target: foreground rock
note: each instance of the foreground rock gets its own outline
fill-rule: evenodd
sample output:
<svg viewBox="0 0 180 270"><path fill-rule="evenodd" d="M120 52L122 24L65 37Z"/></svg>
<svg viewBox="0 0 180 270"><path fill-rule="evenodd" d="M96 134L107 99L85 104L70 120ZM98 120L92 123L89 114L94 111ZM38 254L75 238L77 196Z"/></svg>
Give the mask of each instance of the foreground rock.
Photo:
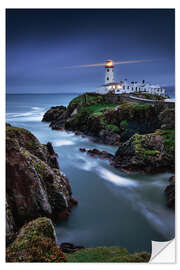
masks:
<svg viewBox="0 0 180 270"><path fill-rule="evenodd" d="M66 218L69 214L73 205L78 203L72 197L71 187L67 178L59 169L57 157L51 144L43 145L39 142L35 136L27 130L7 125L6 134L6 189L7 209L6 213L7 217L7 235L8 239L12 234L17 232L20 227L29 221L42 216L50 217L54 219L59 218Z"/></svg>
<svg viewBox="0 0 180 270"><path fill-rule="evenodd" d="M32 221L22 227L18 235L12 244L7 248L6 253L6 261L9 262L62 262L67 261L63 253L60 248L56 243L56 238L54 228L52 223L50 219L46 218L39 218Z"/></svg>
<svg viewBox="0 0 180 270"><path fill-rule="evenodd" d="M169 180L170 184L166 187L165 192L166 197L167 201L167 207L173 209L174 211L175 207L175 178L173 175Z"/></svg>
<svg viewBox="0 0 180 270"><path fill-rule="evenodd" d="M81 246L76 246L72 244L68 243L63 243L59 246L56 242L56 238L54 228L52 223L50 219L42 217L44 218L39 218L28 223L21 228L17 236L11 245L7 248L6 253L6 261L9 262L148 262L150 258L150 254L146 252L141 252L132 254L127 252L127 250L119 247L107 247L85 248Z"/></svg>
<svg viewBox="0 0 180 270"><path fill-rule="evenodd" d="M174 171L175 163L175 155L174 151L175 145L175 134L174 130L158 130L154 133L144 135L140 135L136 134L127 141L127 142L120 144L119 148L116 153L113 162L114 167L123 168L129 170L137 170L149 173L164 171Z"/></svg>

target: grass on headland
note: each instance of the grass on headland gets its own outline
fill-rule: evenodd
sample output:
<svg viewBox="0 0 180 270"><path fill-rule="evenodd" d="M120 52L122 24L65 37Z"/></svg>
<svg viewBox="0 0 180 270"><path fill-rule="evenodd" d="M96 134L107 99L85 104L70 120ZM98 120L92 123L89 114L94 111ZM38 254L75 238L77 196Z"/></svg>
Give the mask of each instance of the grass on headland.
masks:
<svg viewBox="0 0 180 270"><path fill-rule="evenodd" d="M145 252L141 252L132 254L128 253L126 249L118 247L98 247L94 248L88 248L77 251L71 254L66 254L67 262L148 262L150 258L150 254L149 254Z"/></svg>
<svg viewBox="0 0 180 270"><path fill-rule="evenodd" d="M173 129L169 129L167 130L160 130L159 133L162 137L163 135L163 142L165 146L166 146L169 151L173 152L175 149L175 130Z"/></svg>

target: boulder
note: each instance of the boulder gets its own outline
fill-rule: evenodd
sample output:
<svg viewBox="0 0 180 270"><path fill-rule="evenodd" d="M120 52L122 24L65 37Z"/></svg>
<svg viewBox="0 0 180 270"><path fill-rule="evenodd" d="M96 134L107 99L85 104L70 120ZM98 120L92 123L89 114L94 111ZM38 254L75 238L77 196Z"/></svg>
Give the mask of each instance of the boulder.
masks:
<svg viewBox="0 0 180 270"><path fill-rule="evenodd" d="M165 132L161 131L162 130L158 130L154 133L143 135L136 134L124 143L120 144L120 145L116 153L112 164L116 167L122 168L130 170L138 170L147 172L152 173L150 172L167 171L174 171L175 162L174 151L174 130L169 130Z"/></svg>
<svg viewBox="0 0 180 270"><path fill-rule="evenodd" d="M56 237L54 227L50 219L43 217L34 220L28 223L21 228L16 238L11 245L7 248L6 253L6 261L9 262L65 262L66 260L65 256L60 248L56 243Z"/></svg>

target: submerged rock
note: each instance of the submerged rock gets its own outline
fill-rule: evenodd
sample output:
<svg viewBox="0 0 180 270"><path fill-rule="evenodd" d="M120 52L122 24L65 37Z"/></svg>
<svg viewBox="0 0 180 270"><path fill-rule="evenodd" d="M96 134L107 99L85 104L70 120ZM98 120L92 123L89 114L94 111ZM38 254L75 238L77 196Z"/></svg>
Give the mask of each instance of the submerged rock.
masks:
<svg viewBox="0 0 180 270"><path fill-rule="evenodd" d="M95 149L91 149L87 150L84 148L80 148L78 149L82 152L85 152L90 156L99 158L104 159L111 160L109 161L113 160L114 156L111 154L105 151L98 151L100 150L93 148Z"/></svg>
<svg viewBox="0 0 180 270"><path fill-rule="evenodd" d="M53 218L59 218L64 211L70 213L70 211L75 202L72 197L71 187L67 178L59 169L59 168L55 152L51 144L42 145L32 133L27 130L8 125L6 131L6 189L8 206L7 207L7 234L8 236L19 229L23 225L29 221L41 216L45 216Z"/></svg>
<svg viewBox="0 0 180 270"><path fill-rule="evenodd" d="M6 253L6 261L9 262L62 262L67 261L61 249L56 243L56 237L54 227L50 219L43 217L32 221L23 226L20 230L19 234L11 245L7 248Z"/></svg>

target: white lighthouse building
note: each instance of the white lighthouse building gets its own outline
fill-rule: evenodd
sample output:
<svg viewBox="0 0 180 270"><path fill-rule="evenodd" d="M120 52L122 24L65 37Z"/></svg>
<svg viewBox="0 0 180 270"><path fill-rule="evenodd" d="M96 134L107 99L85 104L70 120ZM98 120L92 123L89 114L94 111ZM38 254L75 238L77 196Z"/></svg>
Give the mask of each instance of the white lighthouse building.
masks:
<svg viewBox="0 0 180 270"><path fill-rule="evenodd" d="M107 94L108 92L112 92L115 94L134 93L138 93L142 92L145 93L156 94L160 95L165 96L165 89L161 87L158 85L153 85L150 83L143 80L141 82L135 81L129 82L126 78L124 81L114 82L114 65L112 60L107 60L105 66L105 84L100 86L97 90L97 93L102 94Z"/></svg>
<svg viewBox="0 0 180 270"><path fill-rule="evenodd" d="M114 66L112 60L107 60L105 67L105 84L114 83Z"/></svg>

